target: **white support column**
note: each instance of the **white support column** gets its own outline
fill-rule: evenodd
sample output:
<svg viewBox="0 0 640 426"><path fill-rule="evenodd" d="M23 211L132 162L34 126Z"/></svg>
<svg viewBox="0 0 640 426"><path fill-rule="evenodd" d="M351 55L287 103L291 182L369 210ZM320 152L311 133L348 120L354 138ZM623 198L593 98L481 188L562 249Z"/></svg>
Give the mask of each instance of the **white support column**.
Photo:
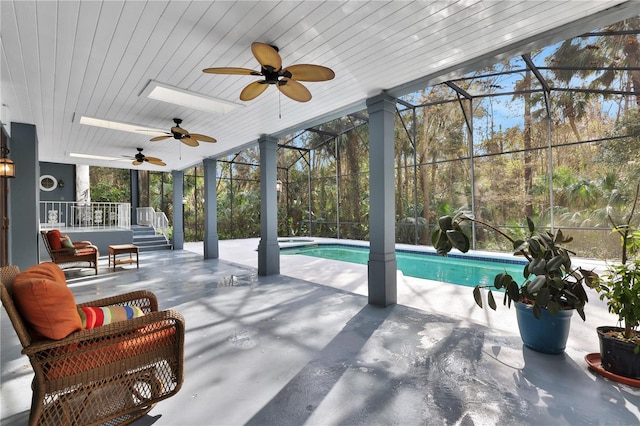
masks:
<svg viewBox="0 0 640 426"><path fill-rule="evenodd" d="M277 170L276 153L278 139L264 135L259 138L260 160L260 179L261 201L260 211L261 217L261 238L258 247L258 274L262 276L280 274L280 258L279 247L277 239L277 190L276 192Z"/></svg>
<svg viewBox="0 0 640 426"><path fill-rule="evenodd" d="M76 196L75 200L79 203L84 204L88 204L91 202L90 185L90 169L88 165L76 165L76 175L75 182L76 192Z"/></svg>
<svg viewBox="0 0 640 426"><path fill-rule="evenodd" d="M204 224L204 259L217 259L219 256L219 243L217 231L217 204L216 179L217 159L203 159L204 179L204 197L205 195L204 210L205 217Z"/></svg>
<svg viewBox="0 0 640 426"><path fill-rule="evenodd" d="M172 170L173 184L173 229L172 233L173 247L174 250L182 250L184 247L184 231L183 208L183 171Z"/></svg>
<svg viewBox="0 0 640 426"><path fill-rule="evenodd" d="M382 94L367 100L367 105L369 116L369 130L370 148L369 152L370 174L370 251L368 265L368 300L370 304L383 307L397 303L397 264L395 250L395 213L394 180L394 135L395 99L386 94Z"/></svg>

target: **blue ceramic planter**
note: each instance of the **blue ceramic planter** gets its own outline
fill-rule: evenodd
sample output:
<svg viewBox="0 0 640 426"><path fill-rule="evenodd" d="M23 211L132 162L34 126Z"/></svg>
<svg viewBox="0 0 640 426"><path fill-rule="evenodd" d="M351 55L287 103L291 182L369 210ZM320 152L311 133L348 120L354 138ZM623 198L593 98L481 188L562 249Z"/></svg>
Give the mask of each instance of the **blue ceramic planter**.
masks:
<svg viewBox="0 0 640 426"><path fill-rule="evenodd" d="M536 351L549 354L560 354L564 352L568 338L573 310L566 310L560 311L557 315L553 315L543 308L541 319L536 319L533 313L533 309L531 305L520 303L516 303L516 314L522 340L525 346Z"/></svg>

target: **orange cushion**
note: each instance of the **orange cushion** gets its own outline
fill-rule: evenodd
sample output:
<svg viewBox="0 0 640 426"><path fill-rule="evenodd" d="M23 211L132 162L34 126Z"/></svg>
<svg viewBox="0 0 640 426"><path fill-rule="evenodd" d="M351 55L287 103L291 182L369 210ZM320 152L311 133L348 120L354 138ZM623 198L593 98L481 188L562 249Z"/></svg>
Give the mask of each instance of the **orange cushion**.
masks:
<svg viewBox="0 0 640 426"><path fill-rule="evenodd" d="M48 231L46 235L50 246L52 250L58 250L62 248L62 241L61 243L62 236L60 231L56 229L55 229Z"/></svg>
<svg viewBox="0 0 640 426"><path fill-rule="evenodd" d="M175 328L164 328L159 324L151 324L136 331L116 337L127 339L123 340L110 342L108 338L106 340L80 343L75 342L68 346L51 349L48 357L49 361L44 366L46 379L52 380L80 373L115 362L149 353L162 348L171 348L175 343ZM70 352L71 356L60 357Z"/></svg>
<svg viewBox="0 0 640 426"><path fill-rule="evenodd" d="M94 254L96 253L96 249L92 247L85 247L76 249L75 255L76 254L79 255L87 255Z"/></svg>
<svg viewBox="0 0 640 426"><path fill-rule="evenodd" d="M49 262L44 262L26 269L19 274L19 276L24 277L43 277L55 281L60 281L66 283L66 278L61 268L52 261L47 261Z"/></svg>
<svg viewBox="0 0 640 426"><path fill-rule="evenodd" d="M12 284L13 299L24 320L39 334L50 339L61 339L76 331L81 330L81 322L73 294L66 284L64 274L57 265L51 262L47 262L29 268L17 275Z"/></svg>

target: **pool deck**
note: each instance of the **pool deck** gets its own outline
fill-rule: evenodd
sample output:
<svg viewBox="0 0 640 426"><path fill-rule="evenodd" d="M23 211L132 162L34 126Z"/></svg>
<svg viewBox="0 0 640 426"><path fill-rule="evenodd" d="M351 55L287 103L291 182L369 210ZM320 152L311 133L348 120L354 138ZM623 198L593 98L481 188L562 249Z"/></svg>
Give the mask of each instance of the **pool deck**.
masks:
<svg viewBox="0 0 640 426"><path fill-rule="evenodd" d="M398 304L408 306L429 312L452 316L466 324L477 324L519 335L514 310L503 307L500 300L497 311L478 308L474 301L471 288L407 276L397 271ZM281 255L280 274L309 281L364 296L368 295L367 280L367 265L357 264L330 260L301 255ZM568 344L583 355L578 355L576 362L584 362L583 357L585 353L598 352L598 340L595 332L596 326L615 323L615 317L608 313L605 302L601 301L594 290L588 289L589 302L585 310L587 319L583 322L576 314L572 320L572 328ZM220 258L246 266L257 269L257 256L246 256L247 248L257 250L259 238L220 241ZM349 240L339 240L324 238L313 238L313 244L333 244L338 243L368 247L368 242ZM600 273L604 267L603 263L591 260L579 259L574 263ZM514 258L511 256L479 251L469 252L469 256ZM432 248L398 244L397 249L413 251L425 251L434 252ZM204 252L200 243L189 243L185 248L200 253Z"/></svg>
<svg viewBox="0 0 640 426"><path fill-rule="evenodd" d="M398 304L382 309L367 304L367 266L298 255L281 256L280 275L257 277L257 239L220 241L220 259L203 260L203 243L187 243L184 250L140 253L140 270L130 264L108 271L106 256L100 259L100 274L95 278L90 272L69 273L68 283L79 302L132 290L150 289L158 295L161 309L174 308L182 312L188 322L185 343L185 383L177 395L160 403L135 425L445 425L597 425L601 424L640 425L640 389L610 381L589 371L583 356L599 350L595 327L615 323L603 302L591 294L586 323L574 314L567 350L563 355L543 355L522 347L513 310L485 311L475 306L470 288L398 275ZM5 313L0 316L1 425L26 425L31 395L30 382L33 375Z"/></svg>

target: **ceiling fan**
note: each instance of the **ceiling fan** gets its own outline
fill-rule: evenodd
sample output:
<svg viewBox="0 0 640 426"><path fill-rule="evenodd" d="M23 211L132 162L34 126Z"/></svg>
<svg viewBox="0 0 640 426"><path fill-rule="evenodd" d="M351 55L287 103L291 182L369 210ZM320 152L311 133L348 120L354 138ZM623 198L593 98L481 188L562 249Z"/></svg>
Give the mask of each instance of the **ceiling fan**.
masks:
<svg viewBox="0 0 640 426"><path fill-rule="evenodd" d="M286 96L296 101L303 102L309 101L312 96L308 89L298 81L305 81L314 82L332 80L336 74L329 68L320 65L304 64L293 65L286 68L282 68L282 61L277 47L255 41L251 46L252 53L261 66L260 72L245 68L224 67L203 69L203 72L214 74L229 74L263 76L265 80L260 80L249 84L241 91L240 100L247 101L254 99L266 90L269 85L273 84Z"/></svg>
<svg viewBox="0 0 640 426"><path fill-rule="evenodd" d="M165 135L155 137L150 139L150 141L154 142L166 139L173 137L175 139L179 140L185 144L189 146L195 147L199 145L198 141L203 142L207 142L214 143L218 141L214 138L200 134L190 133L185 129L180 127L181 122L182 124L182 119L176 118L173 119L175 126L171 128L171 132L165 132L164 131Z"/></svg>
<svg viewBox="0 0 640 426"><path fill-rule="evenodd" d="M154 157L144 156L146 155L142 154L143 148L137 148L138 152L134 157L129 157L127 158L132 158L135 160L131 163L136 166L143 164L143 162L147 162L154 165L161 166L166 166L166 162L165 164L161 159Z"/></svg>

